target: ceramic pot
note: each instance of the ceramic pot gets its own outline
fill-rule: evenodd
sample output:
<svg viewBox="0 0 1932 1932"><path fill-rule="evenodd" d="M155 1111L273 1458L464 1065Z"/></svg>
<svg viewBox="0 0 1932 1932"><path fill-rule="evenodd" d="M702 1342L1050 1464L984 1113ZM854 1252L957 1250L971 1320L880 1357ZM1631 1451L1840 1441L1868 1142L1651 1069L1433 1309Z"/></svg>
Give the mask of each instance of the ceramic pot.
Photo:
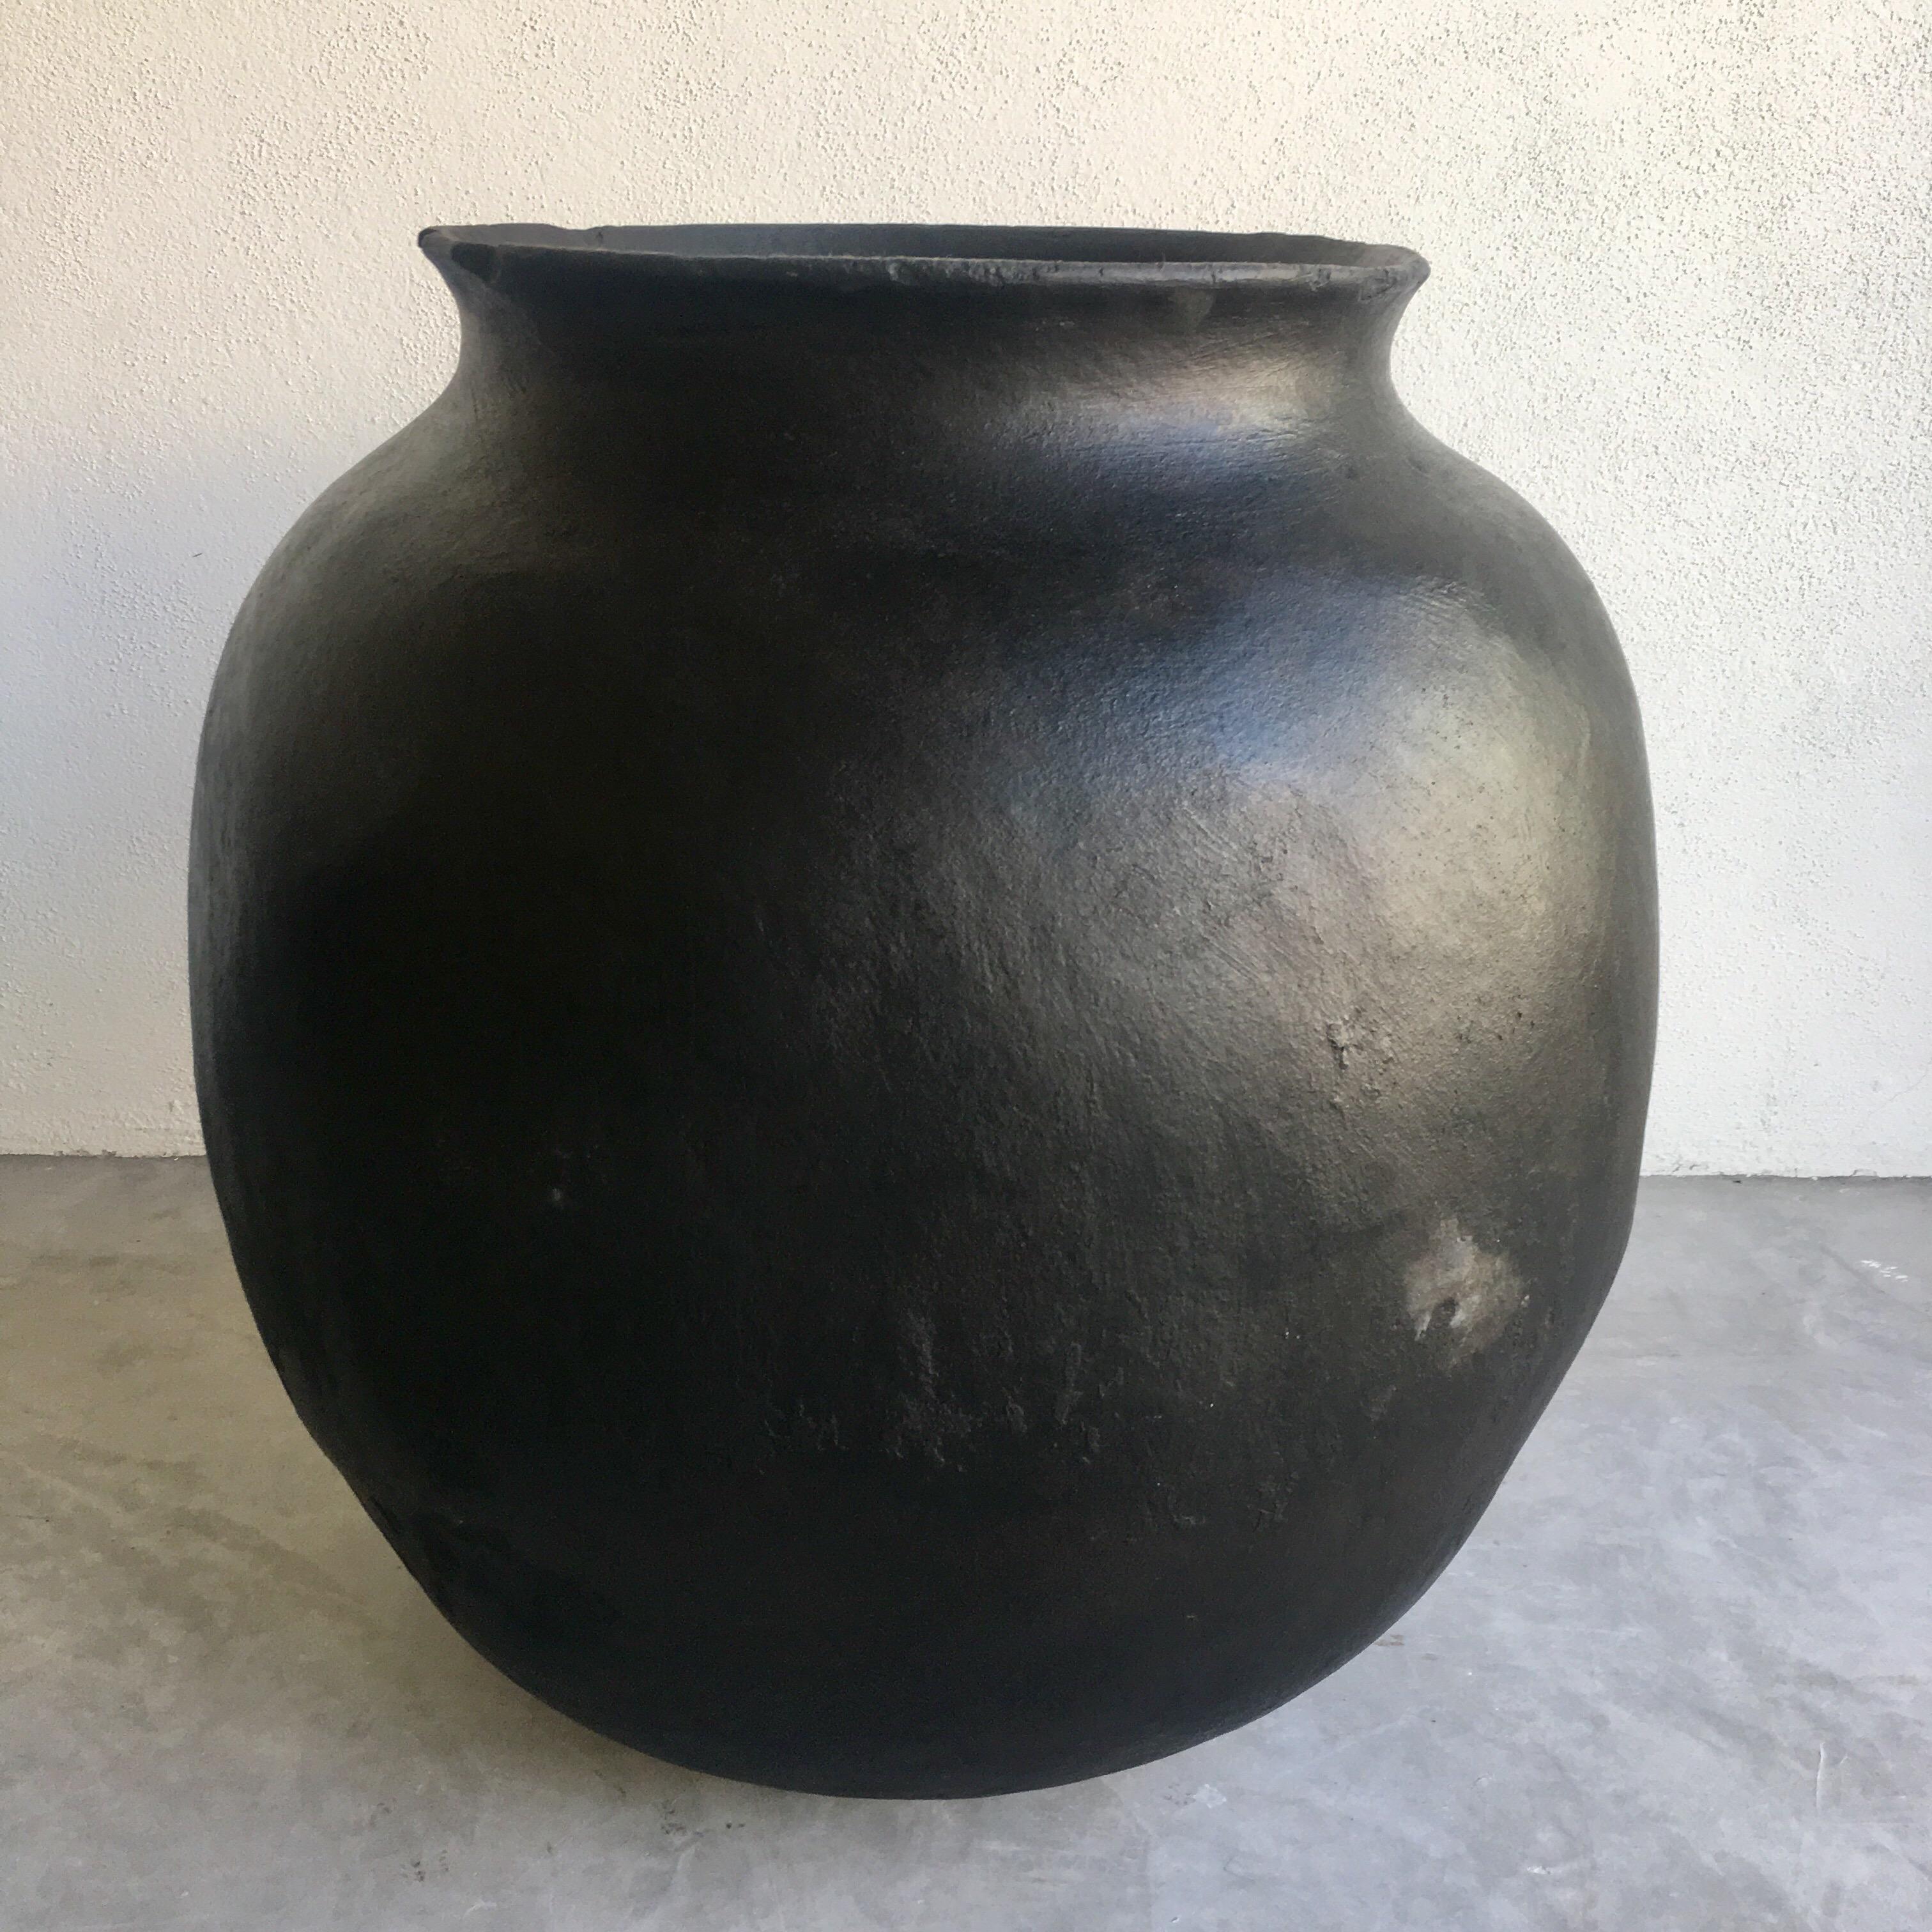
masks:
<svg viewBox="0 0 1932 1932"><path fill-rule="evenodd" d="M464 1636L521 1684L597 1730L688 1766L819 1792L958 1796L1041 1786L1125 1767L1256 1718L1340 1664L1413 1602L1468 1534L1586 1333L1627 1238L1653 1043L1655 896L1644 758L1628 674L1598 597L1563 544L1515 494L1419 428L1390 387L1389 338L1426 266L1408 251L1306 237L994 229L489 229L424 236L462 312L460 366L448 390L303 515L245 601L214 686L196 784L190 895L195 1054L210 1158L243 1286L296 1408L424 1587Z"/></svg>

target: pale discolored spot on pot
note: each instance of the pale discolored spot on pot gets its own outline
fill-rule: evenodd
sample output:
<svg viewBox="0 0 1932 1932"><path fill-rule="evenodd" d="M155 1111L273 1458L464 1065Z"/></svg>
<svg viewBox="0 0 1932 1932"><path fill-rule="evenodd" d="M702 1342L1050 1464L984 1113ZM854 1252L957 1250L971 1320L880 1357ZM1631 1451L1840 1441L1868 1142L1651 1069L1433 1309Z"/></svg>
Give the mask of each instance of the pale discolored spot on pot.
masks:
<svg viewBox="0 0 1932 1932"><path fill-rule="evenodd" d="M1406 1306L1418 1339L1437 1342L1452 1360L1461 1359L1498 1338L1524 1298L1522 1283L1507 1258L1483 1250L1457 1222L1446 1219L1438 1224L1429 1246L1408 1268L1405 1277Z"/></svg>

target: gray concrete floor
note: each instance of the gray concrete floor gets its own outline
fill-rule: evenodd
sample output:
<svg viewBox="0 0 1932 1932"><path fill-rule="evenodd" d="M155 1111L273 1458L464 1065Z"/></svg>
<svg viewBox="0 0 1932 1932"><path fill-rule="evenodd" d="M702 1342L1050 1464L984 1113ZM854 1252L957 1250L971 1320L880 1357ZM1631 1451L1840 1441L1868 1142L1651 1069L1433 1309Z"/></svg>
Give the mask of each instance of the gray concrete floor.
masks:
<svg viewBox="0 0 1932 1932"><path fill-rule="evenodd" d="M250 1327L198 1162L0 1162L0 1929L184 1928L692 1932L1333 1932L1820 1928L1927 1932L1932 1916L1932 1183L1652 1182L1622 1279L1585 1352L1472 1543L1399 1630L1295 1704L1237 1734L1137 1772L1042 1795L964 1803L857 1803L778 1794L679 1772L593 1738L508 1685L440 1622L295 1421Z"/></svg>

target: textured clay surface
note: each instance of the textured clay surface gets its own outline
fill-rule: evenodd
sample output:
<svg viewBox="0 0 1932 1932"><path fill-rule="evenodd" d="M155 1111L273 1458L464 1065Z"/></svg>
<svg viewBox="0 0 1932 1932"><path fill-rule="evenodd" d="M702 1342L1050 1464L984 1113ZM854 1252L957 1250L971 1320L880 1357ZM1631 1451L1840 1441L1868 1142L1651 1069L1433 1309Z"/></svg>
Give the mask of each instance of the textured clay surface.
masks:
<svg viewBox="0 0 1932 1932"><path fill-rule="evenodd" d="M1272 1708L1374 1640L1466 1535L1589 1326L1628 1230L1654 1034L1654 880L1646 766L1628 671L1588 579L1532 508L1418 427L1390 384L1387 345L1425 266L1407 250L1308 237L982 229L552 230L482 226L424 236L464 316L461 362L445 394L322 496L279 544L238 617L211 695L196 791L190 922L196 1070L212 1167L244 1288L298 1409L440 1607L518 1682L609 1734L700 1769L843 1795L961 1796L1063 1784L1174 1750Z"/></svg>

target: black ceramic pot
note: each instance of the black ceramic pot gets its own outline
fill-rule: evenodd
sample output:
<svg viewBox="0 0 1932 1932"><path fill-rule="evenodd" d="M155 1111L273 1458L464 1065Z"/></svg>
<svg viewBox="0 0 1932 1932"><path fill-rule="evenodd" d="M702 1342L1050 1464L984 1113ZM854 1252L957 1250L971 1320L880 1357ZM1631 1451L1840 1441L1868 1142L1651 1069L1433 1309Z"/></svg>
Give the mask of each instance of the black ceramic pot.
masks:
<svg viewBox="0 0 1932 1932"><path fill-rule="evenodd" d="M422 1585L466 1638L522 1684L598 1730L689 1766L829 1793L972 1795L1076 1780L1171 1751L1263 1714L1348 1658L1414 1600L1468 1532L1590 1326L1627 1238L1652 1048L1654 927L1652 835L1637 713L1612 628L1578 564L1517 496L1422 431L1390 388L1389 338L1425 266L1406 250L1308 238L1012 229L496 229L425 236L463 314L460 366L444 395L323 496L279 548L238 618L208 709L194 821L192 952L196 1063L209 1154L243 1284L295 1405Z"/></svg>

